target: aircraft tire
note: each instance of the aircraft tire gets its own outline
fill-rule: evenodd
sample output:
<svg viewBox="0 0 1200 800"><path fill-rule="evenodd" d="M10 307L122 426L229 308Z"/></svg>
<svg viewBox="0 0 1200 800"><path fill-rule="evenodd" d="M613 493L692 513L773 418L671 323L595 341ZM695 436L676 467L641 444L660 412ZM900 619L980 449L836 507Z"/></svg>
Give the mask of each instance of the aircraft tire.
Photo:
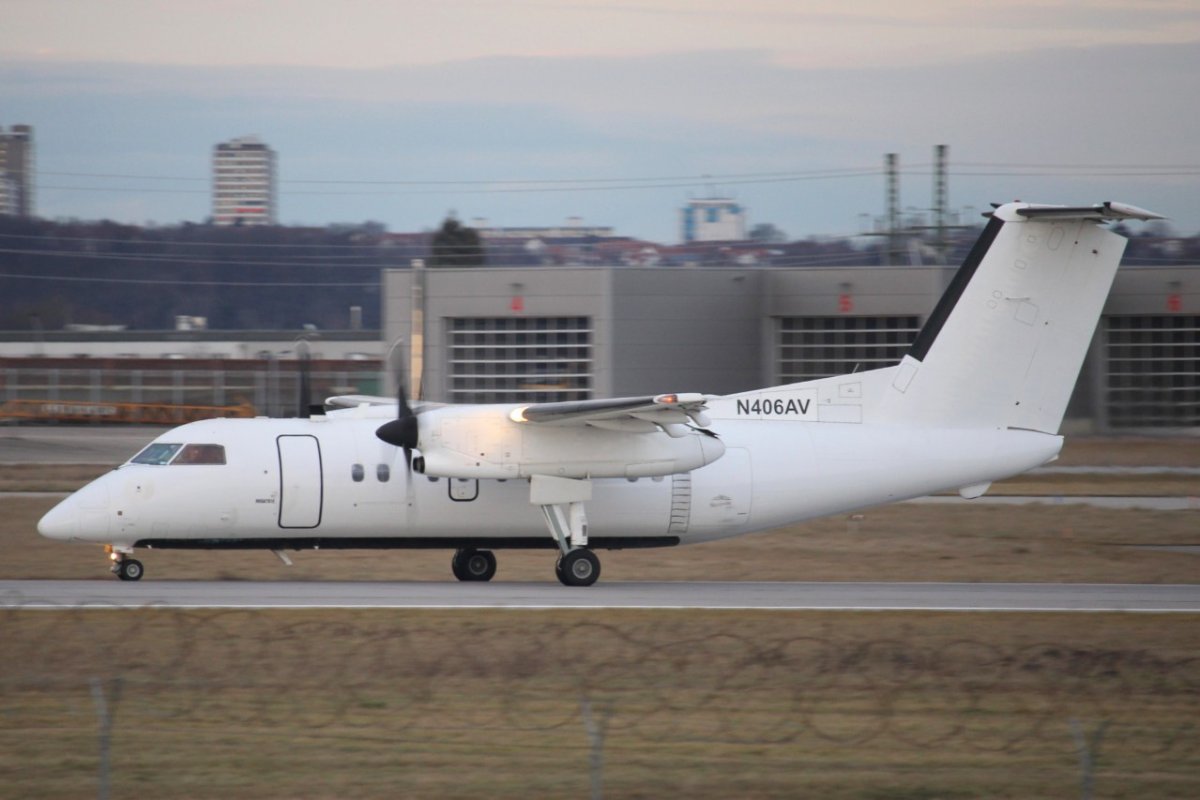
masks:
<svg viewBox="0 0 1200 800"><path fill-rule="evenodd" d="M121 561L118 567L117 574L120 580L125 581L137 581L141 579L144 573L144 568L141 562L135 559L126 558Z"/></svg>
<svg viewBox="0 0 1200 800"><path fill-rule="evenodd" d="M563 585L570 586L591 586L598 580L601 568L599 559L591 550L584 548L579 548L562 555L556 566L556 575Z"/></svg>
<svg viewBox="0 0 1200 800"><path fill-rule="evenodd" d="M497 567L497 561L495 556L490 550L476 550L472 548L457 551L452 562L452 570L457 578L461 581L474 582L489 582L495 574Z"/></svg>

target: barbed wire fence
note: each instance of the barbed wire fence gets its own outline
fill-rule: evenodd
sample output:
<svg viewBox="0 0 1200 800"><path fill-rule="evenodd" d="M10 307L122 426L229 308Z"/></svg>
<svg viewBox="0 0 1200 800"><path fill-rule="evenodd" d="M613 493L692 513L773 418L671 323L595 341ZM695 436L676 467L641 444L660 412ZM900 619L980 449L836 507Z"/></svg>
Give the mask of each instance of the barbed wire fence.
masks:
<svg viewBox="0 0 1200 800"><path fill-rule="evenodd" d="M192 728L249 727L343 737L357 734L427 742L466 735L550 737L584 744L591 796L602 797L607 743L846 748L951 748L965 753L1053 753L1079 761L1084 795L1091 793L1093 764L1105 752L1120 751L1146 760L1192 758L1200 752L1200 655L1165 656L1137 649L1072 648L1052 641L1005 646L979 638L922 643L900 629L890 638L859 638L832 627L799 631L792 625L699 634L669 615L633 625L606 624L576 617L542 617L529 625L464 619L448 627L416 614L371 613L278 615L265 625L254 611L159 608L117 612L98 605L33 611L18 598L0 598L0 725L13 729L91 722L99 733L99 796L107 796L110 742L128 729L185 723Z"/></svg>

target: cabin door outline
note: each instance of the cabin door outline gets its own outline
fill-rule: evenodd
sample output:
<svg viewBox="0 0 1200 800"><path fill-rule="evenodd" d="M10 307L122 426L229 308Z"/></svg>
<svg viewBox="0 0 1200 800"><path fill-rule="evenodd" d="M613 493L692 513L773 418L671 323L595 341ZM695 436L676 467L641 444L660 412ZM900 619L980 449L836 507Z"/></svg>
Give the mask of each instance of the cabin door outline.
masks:
<svg viewBox="0 0 1200 800"><path fill-rule="evenodd" d="M319 441L314 435L281 435L277 437L280 472L279 516L278 522L279 528L298 529L313 529L320 525L323 512L323 467Z"/></svg>

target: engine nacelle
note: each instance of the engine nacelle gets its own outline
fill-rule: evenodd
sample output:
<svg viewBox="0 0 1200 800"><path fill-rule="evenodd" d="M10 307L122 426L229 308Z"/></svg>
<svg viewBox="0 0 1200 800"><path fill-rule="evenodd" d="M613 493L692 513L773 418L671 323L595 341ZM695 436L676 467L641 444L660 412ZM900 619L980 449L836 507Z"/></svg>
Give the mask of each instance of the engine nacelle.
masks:
<svg viewBox="0 0 1200 800"><path fill-rule="evenodd" d="M681 436L677 430L670 435L660 430L638 433L598 428L583 424L563 425L514 421L510 416L513 406L448 407L429 410L419 416L420 435L419 446L426 476L456 478L526 478L537 474L571 478L654 477L694 470L720 458L726 450L721 440L698 430Z"/></svg>

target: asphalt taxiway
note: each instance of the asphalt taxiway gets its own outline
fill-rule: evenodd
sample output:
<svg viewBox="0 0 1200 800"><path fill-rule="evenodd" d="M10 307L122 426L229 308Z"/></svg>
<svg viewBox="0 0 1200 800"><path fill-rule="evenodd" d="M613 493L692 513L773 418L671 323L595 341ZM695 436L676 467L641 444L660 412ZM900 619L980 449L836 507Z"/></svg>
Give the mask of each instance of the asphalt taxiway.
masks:
<svg viewBox="0 0 1200 800"><path fill-rule="evenodd" d="M1121 612L1200 613L1200 585L957 583L678 582L602 582L588 588L567 588L554 583L312 582L149 581L135 583L104 579L79 581L0 581L0 609L142 608L287 609L372 608L407 609L681 609L998 612Z"/></svg>

